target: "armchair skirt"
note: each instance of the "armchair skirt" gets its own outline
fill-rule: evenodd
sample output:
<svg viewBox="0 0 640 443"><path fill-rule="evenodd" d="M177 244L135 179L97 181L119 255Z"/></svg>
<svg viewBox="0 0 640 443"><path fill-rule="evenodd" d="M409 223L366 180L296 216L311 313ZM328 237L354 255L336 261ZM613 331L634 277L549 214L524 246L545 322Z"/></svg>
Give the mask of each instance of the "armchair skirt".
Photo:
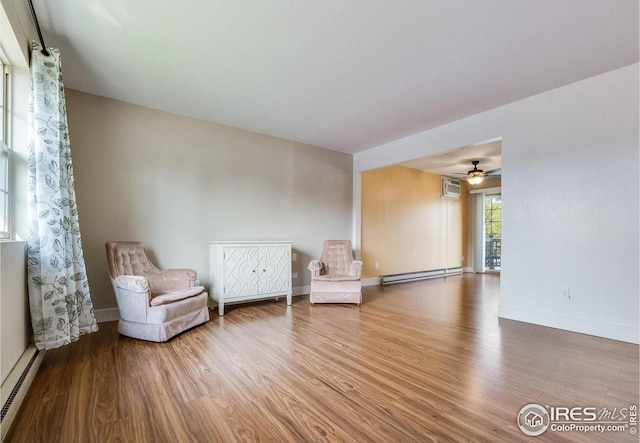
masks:
<svg viewBox="0 0 640 443"><path fill-rule="evenodd" d="M207 305L207 293L203 292L196 296L174 303L155 306L150 306L147 311L147 322L128 321L121 317L118 324L118 332L123 335L149 341L160 342L164 342L184 331L192 328L209 320L209 313Z"/></svg>

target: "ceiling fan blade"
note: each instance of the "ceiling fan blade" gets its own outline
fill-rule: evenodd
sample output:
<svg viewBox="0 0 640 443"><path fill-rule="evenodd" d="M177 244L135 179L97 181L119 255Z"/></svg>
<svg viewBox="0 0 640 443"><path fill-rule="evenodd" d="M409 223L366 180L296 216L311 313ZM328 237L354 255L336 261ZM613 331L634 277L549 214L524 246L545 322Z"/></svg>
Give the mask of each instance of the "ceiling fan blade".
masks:
<svg viewBox="0 0 640 443"><path fill-rule="evenodd" d="M494 178L501 178L502 172L501 173L501 168L497 168L486 172L487 176L487 177Z"/></svg>

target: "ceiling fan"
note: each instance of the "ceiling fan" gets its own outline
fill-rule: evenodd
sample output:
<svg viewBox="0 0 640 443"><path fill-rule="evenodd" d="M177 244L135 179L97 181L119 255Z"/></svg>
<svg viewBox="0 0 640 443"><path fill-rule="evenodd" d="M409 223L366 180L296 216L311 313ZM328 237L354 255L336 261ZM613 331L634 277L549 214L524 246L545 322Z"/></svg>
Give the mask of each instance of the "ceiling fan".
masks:
<svg viewBox="0 0 640 443"><path fill-rule="evenodd" d="M493 177L500 178L501 176L501 168L496 169L486 172L481 169L478 169L479 160L472 160L473 169L468 171L466 174L455 174L458 175L465 175L460 179L464 179L468 181L468 183L473 185L481 183L485 178Z"/></svg>

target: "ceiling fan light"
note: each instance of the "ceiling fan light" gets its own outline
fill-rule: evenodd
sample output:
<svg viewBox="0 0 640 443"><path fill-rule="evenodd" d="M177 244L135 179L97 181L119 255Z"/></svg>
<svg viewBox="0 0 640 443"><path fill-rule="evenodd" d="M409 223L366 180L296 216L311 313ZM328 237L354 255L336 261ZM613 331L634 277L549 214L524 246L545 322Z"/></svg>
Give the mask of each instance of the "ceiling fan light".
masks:
<svg viewBox="0 0 640 443"><path fill-rule="evenodd" d="M484 179L484 177L480 175L474 175L476 176L469 177L467 180L469 184L473 185L480 184Z"/></svg>

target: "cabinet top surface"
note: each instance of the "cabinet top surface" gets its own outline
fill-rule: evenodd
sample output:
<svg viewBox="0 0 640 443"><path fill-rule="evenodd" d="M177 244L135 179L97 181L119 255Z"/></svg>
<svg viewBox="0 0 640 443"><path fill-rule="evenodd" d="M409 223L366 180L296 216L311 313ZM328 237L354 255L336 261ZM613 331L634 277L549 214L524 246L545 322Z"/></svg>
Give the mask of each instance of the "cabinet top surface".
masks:
<svg viewBox="0 0 640 443"><path fill-rule="evenodd" d="M292 241L282 241L278 240L276 241L209 241L208 243L211 245L252 245L281 244L292 244Z"/></svg>

